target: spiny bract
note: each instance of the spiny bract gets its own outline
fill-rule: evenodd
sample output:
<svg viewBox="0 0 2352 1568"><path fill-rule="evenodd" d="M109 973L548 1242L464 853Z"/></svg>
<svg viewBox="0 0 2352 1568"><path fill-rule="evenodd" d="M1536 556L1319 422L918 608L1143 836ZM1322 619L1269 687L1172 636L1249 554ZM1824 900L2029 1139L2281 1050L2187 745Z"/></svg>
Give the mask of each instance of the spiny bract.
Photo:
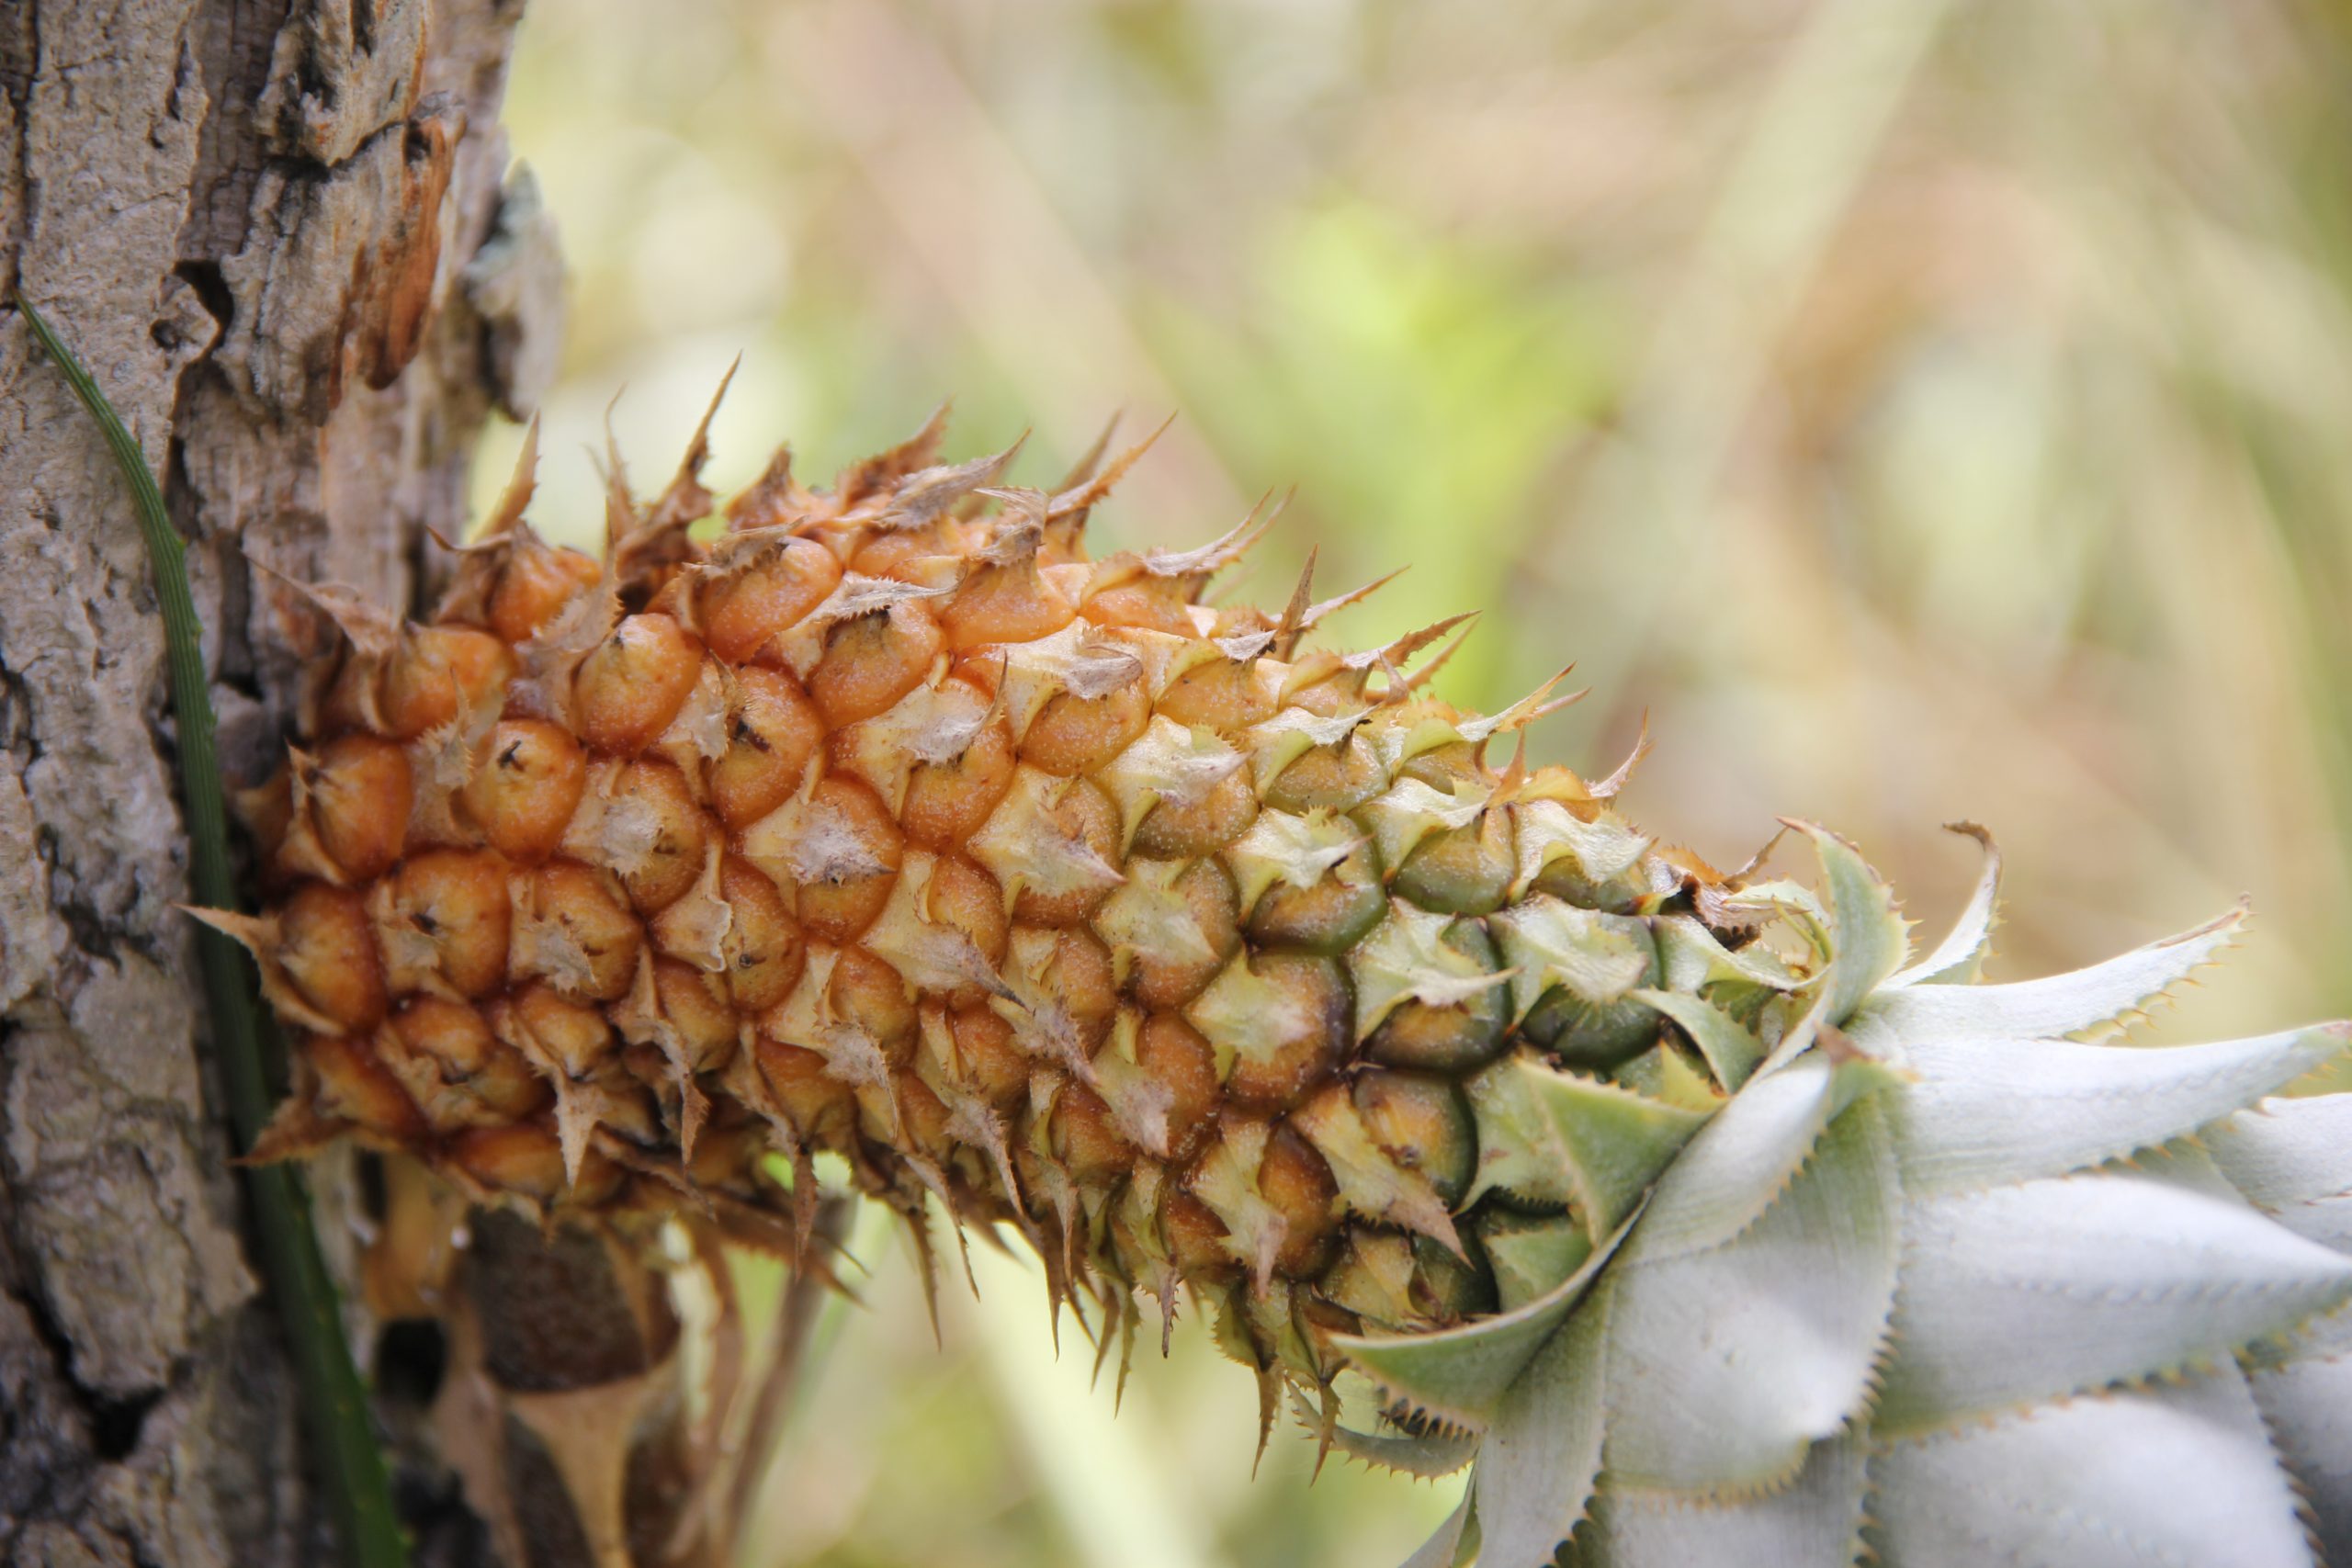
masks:
<svg viewBox="0 0 2352 1568"><path fill-rule="evenodd" d="M274 1006L300 1032L300 1083L263 1152L295 1155L341 1134L417 1156L480 1199L611 1220L689 1210L772 1243L808 1213L819 1152L916 1222L933 1196L962 1224L1017 1228L1045 1258L1056 1298L1099 1302L1102 1342L1133 1337L1135 1290L1213 1303L1223 1346L1258 1371L1268 1422L1286 1384L1328 1444L1417 1474L1477 1466L1461 1510L1416 1562L1701 1563L2310 1563L2317 1544L2352 1561L2352 1100L2263 1100L2342 1049L2335 1028L2167 1051L2074 1043L2143 1006L2225 943L2235 916L2071 977L1980 985L1997 860L1951 939L1917 964L1886 889L1849 845L1807 824L1819 887L1723 874L1637 831L1611 806L1621 782L1493 761L1488 747L1558 704L1547 687L1493 718L1464 716L1404 672L1447 626L1351 656L1306 646L1330 610L1302 584L1280 614L1204 605L1203 586L1258 535L1256 519L1202 549L1086 558L1082 525L1139 447L1046 491L1000 487L1007 457L941 466L938 421L817 491L778 460L706 541L701 434L668 491L640 506L614 468L605 558L549 547L522 520L531 458L427 626L404 625L333 589L311 591L347 636L284 774L248 798L274 898L264 919L215 918L255 952ZM1363 1394L1338 1425L1341 1375Z"/></svg>

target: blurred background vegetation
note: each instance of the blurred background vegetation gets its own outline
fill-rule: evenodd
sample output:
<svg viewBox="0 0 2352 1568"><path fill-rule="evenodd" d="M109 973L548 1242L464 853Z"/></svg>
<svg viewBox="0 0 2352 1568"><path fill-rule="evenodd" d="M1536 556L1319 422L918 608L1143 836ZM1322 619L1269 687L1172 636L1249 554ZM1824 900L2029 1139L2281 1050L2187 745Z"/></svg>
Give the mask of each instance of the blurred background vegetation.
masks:
<svg viewBox="0 0 2352 1568"><path fill-rule="evenodd" d="M1358 644L1469 607L1487 614L1439 690L1490 707L1572 658L1595 694L1536 738L1541 756L1605 772L1648 716L1658 742L1632 798L1646 826L1736 864L1790 812L1854 835L1930 922L1957 905L1973 851L1936 826L1963 816L1993 826L2013 866L1999 973L2013 978L2094 958L2255 896L2257 940L2155 1028L2164 1035L2268 1028L2352 1009L2352 27L2341 9L2264 0L1684 0L1639 7L1539 0L531 0L508 121L562 229L574 282L569 358L548 418L542 525L586 540L599 526L590 463L607 408L642 484L667 471L728 361L745 358L717 428L716 478L741 484L786 437L817 474L900 435L952 392L964 454L1031 434L1024 476L1047 483L1114 412L1178 424L1095 525L1105 547L1205 540L1274 486L1298 494L1242 592L1278 600L1312 545L1329 591L1408 562L1413 569L1339 628ZM899 1243L869 1230L867 1301L819 1359L746 1564L1361 1564L1396 1561L1451 1504L1449 1491L1314 1464L1310 1442L1279 1434L1253 1486L1254 1391L1194 1330L1139 1364L1116 1420L1069 1324L1057 1361L1036 1280L984 1257L980 1302L950 1288L938 1352ZM506 430L483 453L485 500L518 439Z"/></svg>

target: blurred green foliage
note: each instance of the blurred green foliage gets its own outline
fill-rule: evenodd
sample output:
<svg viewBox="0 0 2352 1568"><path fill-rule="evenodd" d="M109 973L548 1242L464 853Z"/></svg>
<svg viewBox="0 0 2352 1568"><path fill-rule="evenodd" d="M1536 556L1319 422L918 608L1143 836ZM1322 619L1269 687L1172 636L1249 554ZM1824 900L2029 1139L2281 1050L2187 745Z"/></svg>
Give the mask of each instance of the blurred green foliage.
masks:
<svg viewBox="0 0 2352 1568"><path fill-rule="evenodd" d="M1104 547L1204 540L1275 486L1297 496L1241 592L1278 599L1311 545L1329 590L1412 566L1338 630L1359 643L1469 608L1486 614L1439 689L1491 706L1573 658L1595 694L1536 738L1538 753L1602 772L1624 754L1645 711L1659 742L1633 795L1637 817L1731 864L1791 812L1845 829L1934 921L1973 873L1968 848L1933 829L1962 816L1992 825L2014 866L2001 972L2022 976L2105 953L2255 894L2258 939L2158 1028L2220 1035L2352 1010L2352 40L2341 8L2274 0L1684 0L1644 7L1532 0L534 0L514 66L507 123L563 229L575 288L566 378L548 402L544 525L585 538L599 513L589 463L606 409L641 479L666 470L729 358L746 358L717 431L718 479L741 483L782 437L820 475L901 434L953 392L964 452L1032 434L1023 474L1045 483L1121 408L1132 430L1181 418L1098 524ZM1116 1420L1069 1324L1056 1362L1037 1280L985 1258L980 1305L950 1290L939 1351L896 1243L865 1235L877 1278L809 1387L748 1564L1361 1563L1396 1560L1451 1497L1333 1464L1310 1489L1312 1444L1280 1435L1253 1486L1250 1382L1181 1325L1171 1359L1145 1355ZM514 449L511 430L484 455L485 498Z"/></svg>

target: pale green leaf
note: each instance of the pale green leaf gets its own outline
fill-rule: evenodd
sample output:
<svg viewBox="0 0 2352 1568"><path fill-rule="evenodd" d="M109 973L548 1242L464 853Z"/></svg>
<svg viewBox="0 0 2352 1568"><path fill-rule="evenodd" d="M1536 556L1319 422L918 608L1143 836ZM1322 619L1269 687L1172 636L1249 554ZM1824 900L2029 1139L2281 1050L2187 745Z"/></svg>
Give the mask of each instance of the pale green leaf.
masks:
<svg viewBox="0 0 2352 1568"><path fill-rule="evenodd" d="M1831 956L1826 985L1828 1022L1841 1025L1859 1005L1901 966L1908 953L1907 925L1897 911L1889 886L1846 840L1809 822L1790 822L1813 840L1830 913Z"/></svg>
<svg viewBox="0 0 2352 1568"><path fill-rule="evenodd" d="M1612 1306L1611 1287L1604 1281L1544 1347L1502 1400L1479 1451L1473 1484L1482 1531L1482 1562L1489 1568L1542 1568L1581 1520L1601 1465L1605 1410L1604 1354Z"/></svg>
<svg viewBox="0 0 2352 1568"><path fill-rule="evenodd" d="M2314 1527L2326 1560L2335 1563L2352 1562L2352 1358L2325 1360L2307 1359L2250 1374L2247 1382L2281 1459L2311 1506Z"/></svg>
<svg viewBox="0 0 2352 1568"><path fill-rule="evenodd" d="M1815 1051L1754 1080L1713 1118L1660 1179L1645 1219L1637 1251L1652 1259L1723 1246L1759 1220L1804 1165L1833 1119L1860 1095L1900 1082L1884 1066L1865 1060L1838 1063Z"/></svg>
<svg viewBox="0 0 2352 1568"><path fill-rule="evenodd" d="M1802 1012L1783 1026L1779 1040L1770 1042L1770 1049L1763 1064L1755 1070L1754 1077L1769 1077L1782 1070L1813 1048L1826 1024L1830 998L1825 988L1815 988ZM1876 1057L1880 1053L1873 1049L1867 1054Z"/></svg>
<svg viewBox="0 0 2352 1568"><path fill-rule="evenodd" d="M1611 1080L1651 1100L1711 1116L1722 1108L1728 1097L1718 1088L1710 1069L1698 1055L1677 1041L1663 1038L1649 1048L1611 1070Z"/></svg>
<svg viewBox="0 0 2352 1568"><path fill-rule="evenodd" d="M1892 976L1886 983L1889 988L1925 984L1976 984L1980 979L1984 960L1989 956L1992 932L1997 920L1999 887L2002 865L2000 853L1989 832L1974 823L1948 824L1951 830L1974 840L1983 850L1984 863L1978 884L1950 931L1928 956Z"/></svg>
<svg viewBox="0 0 2352 1568"><path fill-rule="evenodd" d="M1451 1329L1404 1337L1331 1336L1332 1347L1374 1382L1419 1408L1460 1427L1483 1428L1490 1423L1505 1393L1570 1314L1634 1226L1630 1219L1556 1289L1520 1308Z"/></svg>
<svg viewBox="0 0 2352 1568"><path fill-rule="evenodd" d="M1478 1450L1479 1438L1474 1434L1439 1430L1418 1434L1402 1431L1367 1434L1339 1426L1331 1430L1332 1447L1350 1457L1372 1466L1422 1479L1432 1479L1456 1472L1471 1461ZM1320 1426L1309 1405L1299 1409L1300 1420L1313 1428Z"/></svg>
<svg viewBox="0 0 2352 1568"><path fill-rule="evenodd" d="M1885 1372L1875 1427L1882 1432L1916 1431L2182 1368L2283 1331L2352 1297L2352 1261L2299 1237L2248 1207L2171 1181L2103 1174L2030 1182L1980 1193L1914 1201L1907 1210L1903 1300L1895 1319L1895 1354Z"/></svg>
<svg viewBox="0 0 2352 1568"><path fill-rule="evenodd" d="M2289 1487L2240 1373L2226 1368L2187 1385L2080 1400L1888 1448L1871 1459L1872 1509L1885 1568L2145 1568L2152 1563L2206 1568L2312 1568L2313 1560Z"/></svg>
<svg viewBox="0 0 2352 1568"><path fill-rule="evenodd" d="M1813 1443L1842 1430L1867 1404L1869 1377L1885 1331L1895 1289L1899 1194L1892 1143L1876 1103L1865 1099L1835 1121L1807 1165L1764 1216L1726 1245L1663 1258L1645 1257L1641 1232L1618 1269L1608 1376L1611 1425L1607 1459L1611 1482L1716 1495L1775 1486L1793 1477Z"/></svg>
<svg viewBox="0 0 2352 1568"><path fill-rule="evenodd" d="M1639 988L1629 995L1668 1018L1687 1033L1719 1082L1728 1090L1738 1091L1766 1055L1761 1041L1742 1023L1699 996L1685 993Z"/></svg>
<svg viewBox="0 0 2352 1568"><path fill-rule="evenodd" d="M1494 1275L1502 1309L1509 1311L1554 1290L1580 1268L1592 1252L1592 1241L1581 1224L1571 1215L1523 1216L1502 1211L1482 1223L1478 1234L1487 1260Z"/></svg>
<svg viewBox="0 0 2352 1568"><path fill-rule="evenodd" d="M1545 1111L1523 1076L1522 1055L1508 1055L1465 1081L1464 1091L1474 1114L1478 1153L1474 1179L1462 1205L1465 1209L1490 1191L1502 1190L1531 1203L1566 1205L1576 1198L1567 1161L1556 1145L1556 1134Z"/></svg>
<svg viewBox="0 0 2352 1568"><path fill-rule="evenodd" d="M2063 1038L2105 1028L2144 1006L2211 959L2234 938L2246 915L2243 906L2206 924L2100 964L2068 974L2017 983L1977 986L1917 986L1873 995L1849 1029L1859 1041L1884 1037L1910 1044L1942 1039L1989 1038Z"/></svg>
<svg viewBox="0 0 2352 1568"><path fill-rule="evenodd" d="M1792 880L1777 879L1750 883L1724 894L1723 902L1730 909L1765 918L1793 918L1799 924L1801 933L1822 959L1827 957L1834 943L1831 914L1825 901L1811 889Z"/></svg>
<svg viewBox="0 0 2352 1568"><path fill-rule="evenodd" d="M1784 993L1799 988L1804 980L1761 943L1752 943L1736 951L1724 946L1702 922L1687 915L1659 917L1653 921L1664 990L1696 993L1707 987L1724 987Z"/></svg>
<svg viewBox="0 0 2352 1568"><path fill-rule="evenodd" d="M1466 1490L1461 1503L1436 1531L1402 1564L1400 1568L1457 1568L1475 1560L1477 1537L1471 1495Z"/></svg>
<svg viewBox="0 0 2352 1568"><path fill-rule="evenodd" d="M1592 1523L1577 1537L1576 1568L1702 1568L1736 1564L1740 1568L1830 1568L1853 1562L1860 1543L1865 1484L1865 1451L1849 1438L1815 1443L1796 1480L1783 1490L1735 1501L1710 1501L1671 1493L1607 1485L1594 1502Z"/></svg>
<svg viewBox="0 0 2352 1568"><path fill-rule="evenodd" d="M1550 1115L1570 1165L1577 1205L1596 1242L1637 1209L1655 1179L1709 1118L1708 1113L1657 1102L1608 1084L1538 1068L1533 1089Z"/></svg>
<svg viewBox="0 0 2352 1568"><path fill-rule="evenodd" d="M1689 1139L1708 1119L1708 1113L1655 1101L1623 1088L1553 1069L1524 1052L1505 1058L1470 1080L1466 1087L1477 1126L1481 1156L1468 1202L1497 1187L1535 1201L1575 1203L1595 1238L1619 1225Z"/></svg>
<svg viewBox="0 0 2352 1568"><path fill-rule="evenodd" d="M2041 1041L1937 1039L1910 1045L1904 1056L1921 1081L1891 1101L1907 1189L1917 1195L2059 1175L2155 1145L2222 1118L2297 1077L2340 1047L2341 1035L2331 1026L2224 1043L2154 1049Z"/></svg>

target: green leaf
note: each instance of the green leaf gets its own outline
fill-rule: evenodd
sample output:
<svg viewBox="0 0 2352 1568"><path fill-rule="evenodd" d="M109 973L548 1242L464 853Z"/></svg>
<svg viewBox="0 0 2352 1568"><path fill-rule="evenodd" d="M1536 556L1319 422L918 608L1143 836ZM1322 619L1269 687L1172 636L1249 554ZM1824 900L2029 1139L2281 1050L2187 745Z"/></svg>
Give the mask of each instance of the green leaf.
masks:
<svg viewBox="0 0 2352 1568"><path fill-rule="evenodd" d="M1908 953L1907 924L1896 910L1890 887L1847 840L1815 824L1788 818L1789 825L1806 834L1814 842L1831 919L1832 951L1826 987L1828 1000L1826 1022L1842 1025L1858 1006L1901 966Z"/></svg>
<svg viewBox="0 0 2352 1568"><path fill-rule="evenodd" d="M2238 1041L2161 1048L2003 1040L1922 1042L1905 1054L1922 1081L1893 1101L1906 1186L1916 1195L2061 1175L2183 1136L2284 1086L2341 1048L2344 1031L2333 1025Z"/></svg>
<svg viewBox="0 0 2352 1568"><path fill-rule="evenodd" d="M1722 1108L1728 1097L1717 1087L1713 1076L1697 1055L1675 1041L1662 1039L1639 1055L1611 1069L1611 1080L1653 1100L1711 1116Z"/></svg>
<svg viewBox="0 0 2352 1568"><path fill-rule="evenodd" d="M1886 1371L1874 1428L1882 1434L1917 1432L2125 1381L2173 1372L2284 1331L2352 1297L2352 1261L2290 1232L2246 1206L2171 1181L2103 1174L2030 1182L1981 1193L1914 1201L1907 1211L1903 1303L1895 1317L1895 1354Z"/></svg>
<svg viewBox="0 0 2352 1568"><path fill-rule="evenodd" d="M1473 1434L1435 1430L1419 1434L1402 1432L1365 1433L1337 1426L1331 1431L1332 1446L1343 1453L1368 1465L1426 1480L1454 1472L1470 1463L1477 1451L1479 1439ZM1311 1406L1298 1405L1299 1419L1312 1429L1320 1427Z"/></svg>
<svg viewBox="0 0 2352 1568"><path fill-rule="evenodd" d="M1811 1162L1760 1219L1727 1245L1661 1258L1645 1255L1646 1221L1614 1273L1615 1299L1608 1376L1611 1426L1607 1460L1612 1482L1717 1495L1778 1487L1795 1476L1814 1442L1835 1435L1861 1415L1894 1298L1900 1196L1892 1142L1876 1101L1864 1099L1835 1120Z"/></svg>
<svg viewBox="0 0 2352 1568"><path fill-rule="evenodd" d="M1590 1258L1593 1243L1583 1226L1573 1215L1526 1216L1505 1210L1490 1213L1477 1232L1487 1259L1495 1278L1502 1309L1512 1310L1557 1288Z"/></svg>
<svg viewBox="0 0 2352 1568"><path fill-rule="evenodd" d="M1545 1070L1535 1080L1535 1092L1550 1114L1570 1162L1578 1206L1596 1242L1635 1211L1657 1177L1709 1117L1708 1113L1657 1102L1614 1086Z"/></svg>
<svg viewBox="0 0 2352 1568"><path fill-rule="evenodd" d="M1503 1058L1466 1085L1477 1127L1482 1159L1468 1201L1498 1187L1532 1200L1576 1204L1595 1240L1619 1225L1694 1133L1708 1121L1708 1113L1656 1101L1617 1086L1554 1070L1523 1052Z"/></svg>
<svg viewBox="0 0 2352 1568"><path fill-rule="evenodd" d="M1478 1160L1472 1185L1461 1206L1467 1209L1487 1193L1501 1190L1529 1203L1565 1206L1574 1201L1575 1193L1566 1158L1556 1146L1556 1134L1542 1107L1524 1081L1521 1056L1515 1053L1502 1058L1465 1081L1464 1090L1473 1111L1478 1147Z"/></svg>
<svg viewBox="0 0 2352 1568"><path fill-rule="evenodd" d="M1506 1394L1479 1450L1472 1486L1482 1527L1482 1560L1492 1568L1543 1568L1582 1520L1601 1465L1605 1412L1604 1359L1611 1306L1611 1288L1604 1282L1546 1345Z"/></svg>
<svg viewBox="0 0 2352 1568"><path fill-rule="evenodd" d="M1577 1568L1700 1568L1703 1565L1737 1564L1741 1568L1815 1568L1855 1562L1860 1549L1866 1478L1864 1448L1849 1438L1817 1442L1792 1484L1778 1492L1726 1502L1692 1499L1683 1495L1610 1485L1593 1504L1594 1523L1578 1537Z"/></svg>
<svg viewBox="0 0 2352 1568"><path fill-rule="evenodd" d="M2215 956L2233 940L2247 915L2244 905L2214 920L2096 965L2064 975L2004 985L1912 987L1874 995L1849 1028L1859 1042L1884 1037L1905 1043L1966 1038L2057 1039L2105 1028L2147 1004Z"/></svg>
<svg viewBox="0 0 2352 1568"><path fill-rule="evenodd" d="M1951 931L1928 957L1892 976L1885 984L1890 988L1926 984L1976 984L1980 979L1984 960L1989 956L1993 931L1997 920L1998 897L2002 863L1999 852L1988 830L1976 824L1962 822L1947 825L1950 830L1975 840L1984 852L1984 864L1978 884Z"/></svg>
<svg viewBox="0 0 2352 1568"><path fill-rule="evenodd" d="M1447 1330L1405 1337L1331 1336L1332 1346L1373 1380L1424 1411L1460 1427L1485 1429L1509 1390L1574 1309L1634 1226L1629 1219L1562 1285L1522 1307Z"/></svg>
<svg viewBox="0 0 2352 1568"><path fill-rule="evenodd" d="M375 1441L364 1386L349 1353L334 1285L320 1251L301 1179L288 1165L265 1165L242 1172L253 1202L264 1270L288 1337L305 1415L343 1549L356 1568L397 1568L407 1560L382 1456ZM153 569L162 616L190 854L191 890L198 904L224 911L237 908L202 641L180 540L143 453L90 374L33 305L20 295L15 300L28 327L99 427L129 489ZM232 940L207 927L195 933L209 998L213 1038L240 1148L250 1148L270 1117L262 1021L246 958Z"/></svg>
<svg viewBox="0 0 2352 1568"><path fill-rule="evenodd" d="M2229 1367L2188 1385L2081 1400L1887 1448L1871 1460L1872 1502L1887 1562L1902 1568L2142 1568L2155 1563L2262 1568L2312 1568L2312 1558L2291 1493L2241 1374Z"/></svg>
<svg viewBox="0 0 2352 1568"><path fill-rule="evenodd" d="M1638 989L1628 994L1669 1019L1688 1034L1719 1083L1727 1090L1737 1092L1765 1056L1763 1043L1750 1030L1719 1008L1695 995L1664 990Z"/></svg>
<svg viewBox="0 0 2352 1568"><path fill-rule="evenodd" d="M1653 922L1663 978L1661 989L1694 994L1717 987L1782 994L1798 988L1806 982L1759 942L1735 951L1725 948L1702 922L1687 915L1657 917Z"/></svg>

